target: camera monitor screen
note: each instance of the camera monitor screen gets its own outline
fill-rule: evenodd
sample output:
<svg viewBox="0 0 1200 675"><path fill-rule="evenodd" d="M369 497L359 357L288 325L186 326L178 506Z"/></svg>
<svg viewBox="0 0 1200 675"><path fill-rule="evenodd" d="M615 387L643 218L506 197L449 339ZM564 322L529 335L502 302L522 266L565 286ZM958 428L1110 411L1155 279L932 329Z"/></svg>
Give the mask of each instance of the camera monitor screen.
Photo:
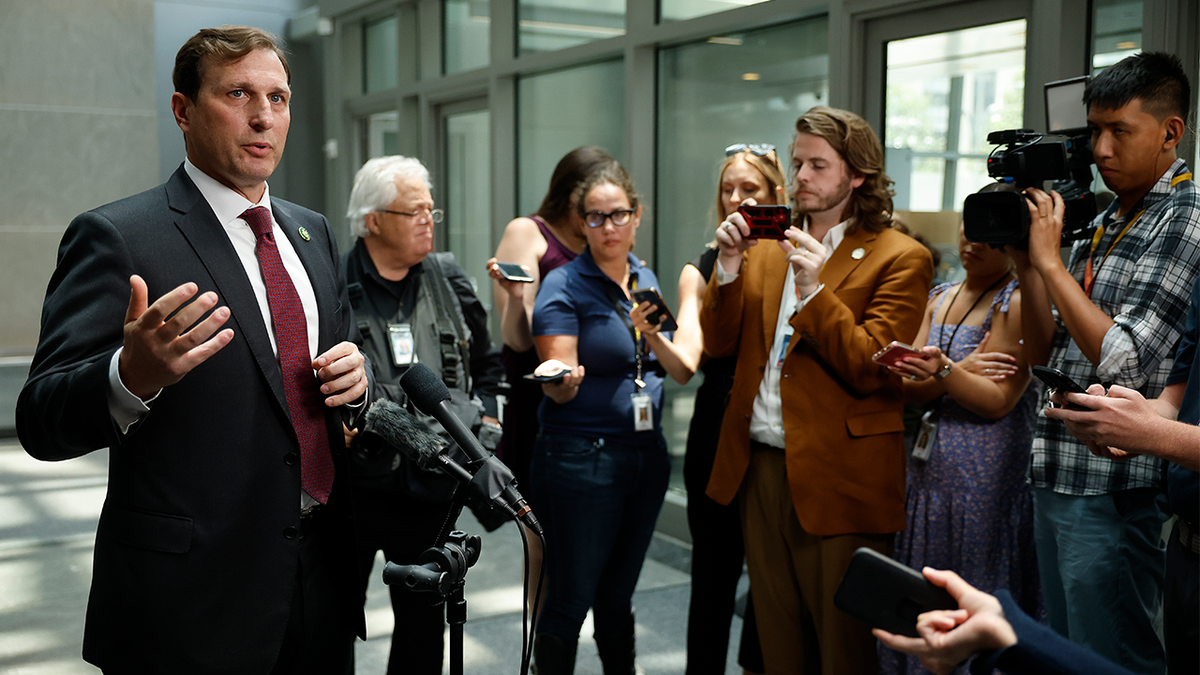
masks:
<svg viewBox="0 0 1200 675"><path fill-rule="evenodd" d="M1048 83L1044 85L1047 123L1047 131L1052 134L1058 134L1070 130L1079 130L1087 127L1087 111L1082 102L1084 90L1089 80L1087 76Z"/></svg>

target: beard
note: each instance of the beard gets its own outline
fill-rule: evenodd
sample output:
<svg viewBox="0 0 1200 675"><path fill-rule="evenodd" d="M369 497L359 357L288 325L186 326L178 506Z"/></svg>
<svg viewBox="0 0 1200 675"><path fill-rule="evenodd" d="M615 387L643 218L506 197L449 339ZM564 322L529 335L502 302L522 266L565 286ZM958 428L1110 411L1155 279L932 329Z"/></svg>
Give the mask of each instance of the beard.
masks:
<svg viewBox="0 0 1200 675"><path fill-rule="evenodd" d="M850 175L843 175L841 180L833 189L826 192L810 192L803 202L794 193L792 197L798 214L819 213L831 210L847 199L853 191L852 181Z"/></svg>

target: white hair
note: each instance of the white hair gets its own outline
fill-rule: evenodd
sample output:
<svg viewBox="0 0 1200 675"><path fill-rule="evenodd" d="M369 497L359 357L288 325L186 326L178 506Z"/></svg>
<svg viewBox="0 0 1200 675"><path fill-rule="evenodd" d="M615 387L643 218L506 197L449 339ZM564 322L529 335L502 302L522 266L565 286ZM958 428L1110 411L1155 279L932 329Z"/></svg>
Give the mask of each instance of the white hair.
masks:
<svg viewBox="0 0 1200 675"><path fill-rule="evenodd" d="M351 234L359 238L369 236L369 231L365 224L365 215L385 208L398 197L397 182L402 179L423 181L428 188L432 189L428 170L418 159L398 155L374 158L367 161L356 174L347 212L347 216Z"/></svg>

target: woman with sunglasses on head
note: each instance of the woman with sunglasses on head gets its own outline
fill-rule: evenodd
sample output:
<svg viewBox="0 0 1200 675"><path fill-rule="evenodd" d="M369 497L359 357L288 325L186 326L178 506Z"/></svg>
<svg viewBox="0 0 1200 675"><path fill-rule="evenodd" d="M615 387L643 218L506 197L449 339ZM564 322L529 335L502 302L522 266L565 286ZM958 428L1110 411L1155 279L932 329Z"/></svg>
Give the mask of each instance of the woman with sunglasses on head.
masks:
<svg viewBox="0 0 1200 675"><path fill-rule="evenodd" d="M532 329L541 364L534 372L540 375L564 374L561 380L542 384L545 395L539 410L541 428L530 467L532 499L545 530L548 589L536 626L535 659L539 675L573 673L578 636L589 607L593 610L596 644L606 675L634 673L635 642L632 597L667 486L669 461L661 428L663 370L681 376L681 361L655 326L653 338L636 329L630 319L632 290L658 286L657 277L630 252L642 216L637 194L625 169L614 160L586 179L578 191L578 209L586 224L587 247L576 259L546 276L535 304Z"/></svg>
<svg viewBox="0 0 1200 675"><path fill-rule="evenodd" d="M736 504L721 505L705 495L713 464L726 400L732 385L737 356L701 360L703 341L699 321L700 303L718 254L714 239L695 260L684 266L679 278L679 309L674 342L690 374L700 370L705 379L697 391L684 460L684 482L688 494L687 513L693 546L687 642L687 675L715 675L725 673L731 620L744 559L741 523ZM783 204L785 178L773 145L739 143L728 147L720 168L716 204L716 223L720 223L750 197L759 205ZM747 602L737 660L747 674L765 672L751 598Z"/></svg>

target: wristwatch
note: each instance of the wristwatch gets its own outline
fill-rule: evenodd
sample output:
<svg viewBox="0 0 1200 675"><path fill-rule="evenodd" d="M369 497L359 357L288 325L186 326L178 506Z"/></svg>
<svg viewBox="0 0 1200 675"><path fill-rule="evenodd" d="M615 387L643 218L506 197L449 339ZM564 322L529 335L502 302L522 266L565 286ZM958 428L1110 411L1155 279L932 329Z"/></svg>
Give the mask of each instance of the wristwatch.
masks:
<svg viewBox="0 0 1200 675"><path fill-rule="evenodd" d="M952 363L948 358L947 361L939 370L934 373L934 377L941 379L945 379L951 371L952 367Z"/></svg>

